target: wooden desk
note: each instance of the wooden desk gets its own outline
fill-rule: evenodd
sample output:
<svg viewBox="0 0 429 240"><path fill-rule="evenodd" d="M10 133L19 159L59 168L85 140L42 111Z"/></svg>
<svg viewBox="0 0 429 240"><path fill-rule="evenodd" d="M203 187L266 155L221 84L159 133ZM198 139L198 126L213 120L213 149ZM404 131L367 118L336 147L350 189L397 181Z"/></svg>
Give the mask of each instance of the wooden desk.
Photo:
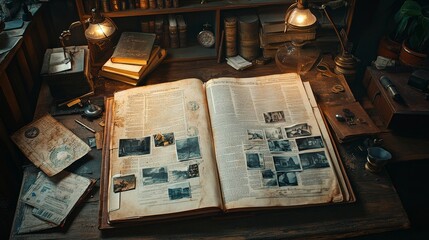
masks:
<svg viewBox="0 0 429 240"><path fill-rule="evenodd" d="M269 239L280 238L294 239L298 238L309 239L334 239L409 228L410 223L387 173L383 171L378 175L374 175L364 170L364 166L366 154L358 151L353 145L338 145L340 153L357 198L356 203L334 205L319 207L313 207L231 214L215 217L182 220L102 231L98 230L98 187L94 189L92 196L84 204L74 211L69 221L63 229L50 230L46 232L21 235L15 235L20 218L16 217L11 235L12 239L42 238L57 239L83 239L116 238L122 239L165 238L183 239L194 238L265 238ZM196 62L187 62L163 64L149 77L148 84L171 81L189 77L195 77L205 80L215 77L228 76L247 77L279 73L274 62L264 66L257 66L244 71L236 71L230 67L226 63L218 64L213 60ZM100 177L100 151L92 150L90 154L72 165L71 171L95 178ZM96 94L111 95L114 91L131 87L118 82L96 79ZM81 116L64 116L56 118L84 140L91 133L74 123L74 119ZM37 112L40 114L47 111L50 97L45 87L41 94ZM313 71L304 76L302 80L315 81L323 81L321 75ZM316 94L322 93L328 89L321 87L314 90ZM101 129L96 122L88 123L92 127Z"/></svg>

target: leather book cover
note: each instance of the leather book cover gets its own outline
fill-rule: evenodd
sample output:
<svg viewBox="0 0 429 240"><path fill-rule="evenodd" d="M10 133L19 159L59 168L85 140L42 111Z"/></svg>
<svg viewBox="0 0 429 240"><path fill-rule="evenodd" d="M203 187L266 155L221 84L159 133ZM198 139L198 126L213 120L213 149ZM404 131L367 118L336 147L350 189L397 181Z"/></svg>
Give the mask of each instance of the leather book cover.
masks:
<svg viewBox="0 0 429 240"><path fill-rule="evenodd" d="M140 65L146 65L148 62L154 43L156 35L154 33L132 32L123 32L121 35L117 45L111 57L111 61L115 63L120 63Z"/></svg>

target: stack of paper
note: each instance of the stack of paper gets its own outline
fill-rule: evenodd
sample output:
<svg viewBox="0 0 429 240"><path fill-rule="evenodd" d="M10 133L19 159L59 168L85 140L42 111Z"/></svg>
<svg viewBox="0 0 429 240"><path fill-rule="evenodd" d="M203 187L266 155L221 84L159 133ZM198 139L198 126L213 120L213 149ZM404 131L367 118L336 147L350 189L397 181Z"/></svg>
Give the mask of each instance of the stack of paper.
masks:
<svg viewBox="0 0 429 240"><path fill-rule="evenodd" d="M64 171L57 175L51 178L39 170L36 180L22 197L21 201L27 204L24 209L18 233L23 233L46 229L62 225L72 210L92 188L95 182L96 181L75 174Z"/></svg>
<svg viewBox="0 0 429 240"><path fill-rule="evenodd" d="M242 70L247 68L251 66L252 66L252 62L250 62L245 59L239 55L232 57L230 57L226 58L227 62L227 64L231 66L235 69L238 70Z"/></svg>

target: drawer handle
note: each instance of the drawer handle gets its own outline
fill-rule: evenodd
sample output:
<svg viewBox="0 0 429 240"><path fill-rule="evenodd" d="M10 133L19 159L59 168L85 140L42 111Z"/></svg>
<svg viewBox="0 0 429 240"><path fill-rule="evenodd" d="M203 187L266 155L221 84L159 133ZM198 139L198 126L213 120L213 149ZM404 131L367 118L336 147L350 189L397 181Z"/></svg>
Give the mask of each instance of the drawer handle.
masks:
<svg viewBox="0 0 429 240"><path fill-rule="evenodd" d="M381 92L379 91L377 91L374 95L371 101L371 103L374 103L376 99L376 97L381 95Z"/></svg>

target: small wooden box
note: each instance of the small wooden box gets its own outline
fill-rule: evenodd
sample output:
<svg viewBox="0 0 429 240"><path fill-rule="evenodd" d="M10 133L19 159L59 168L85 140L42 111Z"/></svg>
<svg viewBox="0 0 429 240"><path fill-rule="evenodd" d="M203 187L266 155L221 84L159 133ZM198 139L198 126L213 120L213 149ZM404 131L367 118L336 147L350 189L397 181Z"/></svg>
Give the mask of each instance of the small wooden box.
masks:
<svg viewBox="0 0 429 240"><path fill-rule="evenodd" d="M76 47L67 47L75 53L73 54L72 69L56 73L49 73L49 69L50 57L53 52L63 52L62 48L47 49L45 53L43 65L41 71L41 76L48 85L52 96L59 100L66 100L79 97L90 93L94 91L92 80L89 71L89 52L87 46L80 46Z"/></svg>
<svg viewBox="0 0 429 240"><path fill-rule="evenodd" d="M429 130L429 101L425 99L424 93L419 90L412 87L407 84L409 77L412 73L390 73L378 70L372 67L368 67L364 75L363 83L367 90L367 94L378 114L386 127L393 130L406 131L412 130L411 134L416 131L420 132ZM384 75L387 76L395 86L404 100L405 103L399 103L393 100L393 99L384 88L379 81L380 77Z"/></svg>

